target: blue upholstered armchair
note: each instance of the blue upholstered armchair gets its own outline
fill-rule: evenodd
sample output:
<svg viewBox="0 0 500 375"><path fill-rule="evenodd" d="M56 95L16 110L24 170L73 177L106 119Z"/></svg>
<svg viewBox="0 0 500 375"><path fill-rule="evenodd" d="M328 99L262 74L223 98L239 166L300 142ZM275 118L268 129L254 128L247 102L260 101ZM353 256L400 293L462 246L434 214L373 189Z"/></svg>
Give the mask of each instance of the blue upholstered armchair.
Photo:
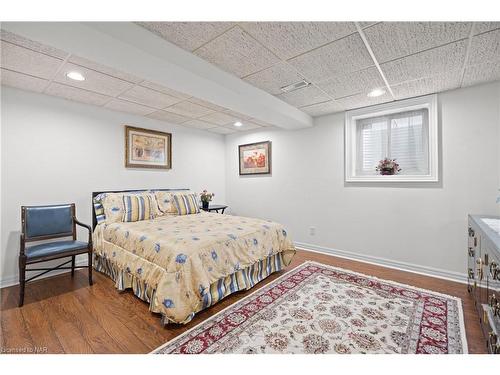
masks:
<svg viewBox="0 0 500 375"><path fill-rule="evenodd" d="M26 283L48 272L60 269L70 269L73 277L75 268L88 268L89 285L92 285L92 239L90 226L79 222L75 216L75 203L59 205L43 206L21 206L22 228L20 242L19 269L20 293L19 306L23 306L25 287ZM26 268L27 265L57 259L71 256L71 260L52 268ZM77 241L76 230L76 225L86 228L89 234L87 242ZM88 253L88 266L75 266L75 255ZM45 271L27 279L26 278L26 271ZM58 239L59 238L64 239L26 246L29 242ZM71 267L64 266L71 262Z"/></svg>

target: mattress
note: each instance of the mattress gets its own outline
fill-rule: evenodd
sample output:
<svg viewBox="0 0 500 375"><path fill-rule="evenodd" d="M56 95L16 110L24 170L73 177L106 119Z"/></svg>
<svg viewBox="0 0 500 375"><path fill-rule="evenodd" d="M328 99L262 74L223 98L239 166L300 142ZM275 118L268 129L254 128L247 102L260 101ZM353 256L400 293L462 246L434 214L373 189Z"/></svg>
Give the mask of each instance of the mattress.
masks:
<svg viewBox="0 0 500 375"><path fill-rule="evenodd" d="M264 278L288 265L295 253L295 249L289 236L281 224L258 219L202 212L198 214L178 216L166 215L150 220L127 223L123 222L97 225L93 234L95 260L94 267L110 276L115 282L115 286L121 290L132 288L135 294L150 304L150 310L162 314L164 322L187 323L200 311L228 295L239 290L248 289Z"/></svg>

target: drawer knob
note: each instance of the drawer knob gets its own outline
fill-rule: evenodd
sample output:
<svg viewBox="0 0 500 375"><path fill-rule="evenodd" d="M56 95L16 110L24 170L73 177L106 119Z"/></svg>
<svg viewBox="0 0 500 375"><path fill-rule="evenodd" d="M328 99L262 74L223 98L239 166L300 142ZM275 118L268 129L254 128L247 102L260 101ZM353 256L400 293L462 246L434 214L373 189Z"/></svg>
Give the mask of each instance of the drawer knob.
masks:
<svg viewBox="0 0 500 375"><path fill-rule="evenodd" d="M499 280L500 272L500 270L497 263L493 261L492 261L489 266L490 274L493 280Z"/></svg>
<svg viewBox="0 0 500 375"><path fill-rule="evenodd" d="M468 278L470 279L474 279L474 270L471 268L469 268L468 271Z"/></svg>
<svg viewBox="0 0 500 375"><path fill-rule="evenodd" d="M489 332L489 337L490 343L492 346L492 347L496 345L497 343L497 335L492 331Z"/></svg>
<svg viewBox="0 0 500 375"><path fill-rule="evenodd" d="M494 293L490 298L489 304L492 308L496 307L498 301Z"/></svg>

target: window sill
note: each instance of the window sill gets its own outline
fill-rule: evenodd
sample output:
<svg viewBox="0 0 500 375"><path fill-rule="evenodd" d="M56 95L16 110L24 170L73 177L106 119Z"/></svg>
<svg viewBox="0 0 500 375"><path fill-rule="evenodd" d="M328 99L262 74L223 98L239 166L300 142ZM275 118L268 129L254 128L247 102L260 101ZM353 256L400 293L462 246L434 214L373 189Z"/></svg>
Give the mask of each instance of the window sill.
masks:
<svg viewBox="0 0 500 375"><path fill-rule="evenodd" d="M381 183L390 182L439 182L439 178L437 176L423 175L375 175L373 176L348 176L345 178L345 182L377 182Z"/></svg>

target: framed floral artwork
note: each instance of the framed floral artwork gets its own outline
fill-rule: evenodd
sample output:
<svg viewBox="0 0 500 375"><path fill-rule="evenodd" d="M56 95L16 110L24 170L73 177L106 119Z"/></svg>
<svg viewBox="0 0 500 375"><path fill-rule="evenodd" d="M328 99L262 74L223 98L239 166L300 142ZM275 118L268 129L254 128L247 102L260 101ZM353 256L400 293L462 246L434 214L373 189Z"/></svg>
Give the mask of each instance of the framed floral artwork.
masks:
<svg viewBox="0 0 500 375"><path fill-rule="evenodd" d="M171 143L171 134L169 133L153 130L138 128L130 126L125 126L125 166L128 168L146 168L171 169L172 160Z"/></svg>
<svg viewBox="0 0 500 375"><path fill-rule="evenodd" d="M266 141L262 142L240 145L239 146L239 175L246 175L271 174L271 141Z"/></svg>

